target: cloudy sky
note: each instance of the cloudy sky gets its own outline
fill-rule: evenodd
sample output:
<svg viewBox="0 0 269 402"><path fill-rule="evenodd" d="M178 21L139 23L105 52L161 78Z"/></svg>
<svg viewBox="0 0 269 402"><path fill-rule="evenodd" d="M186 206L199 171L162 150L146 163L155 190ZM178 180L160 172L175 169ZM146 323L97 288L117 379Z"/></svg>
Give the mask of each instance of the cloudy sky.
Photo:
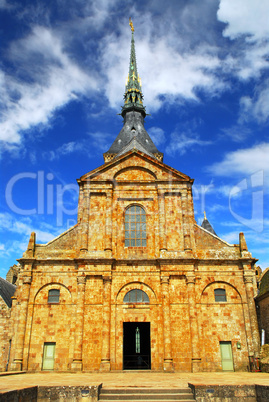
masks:
<svg viewBox="0 0 269 402"><path fill-rule="evenodd" d="M0 0L0 88L1 194L1 232L0 247L1 257L0 276L5 277L7 271L21 256L27 245L31 231L36 231L38 243L47 242L76 223L77 189L76 179L104 163L102 153L107 151L122 127L121 108L129 61L131 33L128 20L131 15L134 24L138 70L141 78L147 115L145 126L159 150L164 153L164 162L195 179L194 190L195 214L197 223L201 224L204 211L218 235L230 243L238 243L240 231L244 231L249 249L263 269L269 266L268 257L269 229L268 202L269 144L268 140L269 102L269 0L134 0Z"/></svg>

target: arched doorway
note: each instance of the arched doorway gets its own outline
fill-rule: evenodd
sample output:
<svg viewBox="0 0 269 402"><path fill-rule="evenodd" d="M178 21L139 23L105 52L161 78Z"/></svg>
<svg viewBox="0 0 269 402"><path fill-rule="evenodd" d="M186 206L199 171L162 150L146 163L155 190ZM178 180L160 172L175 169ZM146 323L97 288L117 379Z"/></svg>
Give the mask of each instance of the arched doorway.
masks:
<svg viewBox="0 0 269 402"><path fill-rule="evenodd" d="M142 370L151 368L150 322L132 322L123 322L123 370ZM146 292L138 288L134 288L126 293L122 302L133 305L149 304L149 298Z"/></svg>

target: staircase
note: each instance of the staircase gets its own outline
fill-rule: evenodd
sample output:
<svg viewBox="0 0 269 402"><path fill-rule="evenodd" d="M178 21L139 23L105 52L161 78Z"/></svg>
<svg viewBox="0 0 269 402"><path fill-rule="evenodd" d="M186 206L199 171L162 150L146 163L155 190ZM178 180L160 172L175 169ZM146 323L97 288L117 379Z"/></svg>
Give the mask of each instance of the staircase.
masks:
<svg viewBox="0 0 269 402"><path fill-rule="evenodd" d="M191 391L189 388L177 389L170 389L138 388L122 388L112 389L102 388L100 393L99 400L102 401L112 402L113 401L122 401L126 402L128 401L151 402L165 402L176 401L187 402L195 400Z"/></svg>

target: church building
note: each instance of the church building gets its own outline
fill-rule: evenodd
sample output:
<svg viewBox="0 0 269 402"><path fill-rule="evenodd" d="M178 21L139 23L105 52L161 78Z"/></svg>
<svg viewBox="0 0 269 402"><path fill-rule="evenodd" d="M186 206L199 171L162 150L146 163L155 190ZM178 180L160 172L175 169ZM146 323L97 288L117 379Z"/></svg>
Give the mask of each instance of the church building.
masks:
<svg viewBox="0 0 269 402"><path fill-rule="evenodd" d="M193 179L163 162L163 153L158 150L144 127L145 111L141 83L137 69L133 26L130 22L132 32L129 71L121 114L124 120L123 127L104 156L104 164L78 178L79 192L77 224L46 244L36 244L35 233L31 234L28 247L19 262L21 266L11 311L12 327L8 370L40 371L44 370L65 371L103 371L140 370L188 372L211 371L248 371L259 354L259 333L254 298L256 294L255 260L248 250L243 232L239 234L239 244L230 244L218 237L206 217L201 227L195 222L192 191Z"/></svg>

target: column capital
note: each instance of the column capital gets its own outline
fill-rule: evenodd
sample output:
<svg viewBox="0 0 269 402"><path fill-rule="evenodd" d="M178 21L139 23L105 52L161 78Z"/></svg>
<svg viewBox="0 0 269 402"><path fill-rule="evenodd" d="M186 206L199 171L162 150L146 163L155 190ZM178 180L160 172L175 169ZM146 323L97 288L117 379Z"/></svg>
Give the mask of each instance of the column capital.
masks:
<svg viewBox="0 0 269 402"><path fill-rule="evenodd" d="M244 281L247 285L247 283L253 284L253 276L251 275L244 275Z"/></svg>
<svg viewBox="0 0 269 402"><path fill-rule="evenodd" d="M106 188L106 198L112 198L112 193L113 189L112 188L108 188L107 190Z"/></svg>
<svg viewBox="0 0 269 402"><path fill-rule="evenodd" d="M109 275L103 275L102 278L104 283L108 283L112 281L112 277Z"/></svg>
<svg viewBox="0 0 269 402"><path fill-rule="evenodd" d="M186 275L186 281L187 285L192 283L195 284L196 278L194 274L190 274L192 275Z"/></svg>
<svg viewBox="0 0 269 402"><path fill-rule="evenodd" d="M161 284L169 284L170 275L169 277L169 275L167 276L161 276Z"/></svg>
<svg viewBox="0 0 269 402"><path fill-rule="evenodd" d="M23 284L31 284L32 280L32 277L30 276L23 276Z"/></svg>
<svg viewBox="0 0 269 402"><path fill-rule="evenodd" d="M78 276L77 279L77 284L80 285L84 285L86 282L86 277L84 276Z"/></svg>

